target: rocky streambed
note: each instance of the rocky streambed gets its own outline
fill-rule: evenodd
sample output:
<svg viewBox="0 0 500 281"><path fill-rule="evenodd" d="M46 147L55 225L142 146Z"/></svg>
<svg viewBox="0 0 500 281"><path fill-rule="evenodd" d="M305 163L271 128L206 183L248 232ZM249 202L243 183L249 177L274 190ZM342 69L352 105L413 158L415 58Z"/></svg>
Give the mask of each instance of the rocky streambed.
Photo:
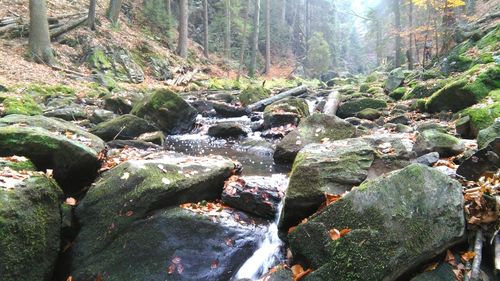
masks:
<svg viewBox="0 0 500 281"><path fill-rule="evenodd" d="M72 97L43 98L40 102L45 108L43 115L8 115L0 119L0 183L0 275L2 280L246 280L293 280L298 265L307 270L301 280L437 280L419 273L421 266L438 258L450 248L466 241L466 216L462 184L457 179L477 180L484 172L498 170L498 122L479 132L479 147L474 139L462 139L450 115L425 113L412 101L394 101L377 83L386 79L400 79L381 75L372 82L375 86L362 90L354 78L335 78L334 86L323 89L310 89L253 111L247 106L269 95L259 87L242 92L224 91L195 92L179 95L168 90L158 90L146 93L122 93L95 100ZM444 277L453 279L456 275L445 270ZM333 96L340 97L337 103L330 102Z"/></svg>

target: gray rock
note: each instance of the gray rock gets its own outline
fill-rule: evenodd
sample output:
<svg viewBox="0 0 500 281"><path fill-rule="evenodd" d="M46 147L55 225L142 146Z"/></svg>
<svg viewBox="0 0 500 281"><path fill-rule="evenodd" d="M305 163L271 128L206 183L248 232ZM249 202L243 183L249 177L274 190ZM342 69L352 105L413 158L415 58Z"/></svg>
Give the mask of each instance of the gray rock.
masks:
<svg viewBox="0 0 500 281"><path fill-rule="evenodd" d="M99 124L90 130L90 132L98 136L105 141L109 141L117 139L120 140L126 140L133 139L140 136L141 134L158 131L156 127L145 120L136 116L130 114L126 114L105 122Z"/></svg>
<svg viewBox="0 0 500 281"><path fill-rule="evenodd" d="M213 137L220 138L237 138L241 136L245 136L248 134L247 133L243 127L238 123L233 122L229 122L227 123L221 123L211 126L208 130L208 135Z"/></svg>
<svg viewBox="0 0 500 281"><path fill-rule="evenodd" d="M437 130L425 130L418 135L414 146L414 150L418 155L422 155L431 152L437 152L443 157L447 157L457 155L465 151L465 146L459 139L455 137Z"/></svg>
<svg viewBox="0 0 500 281"><path fill-rule="evenodd" d="M392 117L387 120L387 123L400 124L404 125L408 125L410 122L409 118L406 115L402 114L400 115L399 115Z"/></svg>
<svg viewBox="0 0 500 281"><path fill-rule="evenodd" d="M358 98L360 99L355 99L344 102L341 104L337 112L337 115L342 118L352 117L365 109L369 108L374 109L382 109L387 107L387 103L382 99L368 98Z"/></svg>
<svg viewBox="0 0 500 281"><path fill-rule="evenodd" d="M391 71L385 83L384 89L388 92L392 92L403 84L405 77L403 70L400 68L398 68Z"/></svg>
<svg viewBox="0 0 500 281"><path fill-rule="evenodd" d="M457 170L457 174L462 176L469 180L477 180L481 177L484 172L489 171L496 172L500 167L500 137L496 137L495 139L488 143L488 144L461 163Z"/></svg>
<svg viewBox="0 0 500 281"><path fill-rule="evenodd" d="M432 152L427 154L426 154L419 157L415 160L415 162L426 166L432 166L439 161L440 157L439 153L437 152Z"/></svg>
<svg viewBox="0 0 500 281"><path fill-rule="evenodd" d="M87 114L82 106L78 106L74 105L75 106L57 108L44 111L43 115L47 117L53 117L62 119L68 121L73 121L80 120L88 118Z"/></svg>
<svg viewBox="0 0 500 281"><path fill-rule="evenodd" d="M97 124L107 121L108 121L117 117L118 116L111 111L102 109L95 109L89 119L92 123Z"/></svg>
<svg viewBox="0 0 500 281"><path fill-rule="evenodd" d="M489 127L479 131L477 139L478 147L481 149L485 147L496 138L500 136L500 121L496 121L493 125Z"/></svg>
<svg viewBox="0 0 500 281"><path fill-rule="evenodd" d="M365 182L336 202L331 204L299 226L288 235L290 245L293 255L317 270L306 276L303 280L331 280L332 275L339 280L395 280L408 270L430 259L463 239L465 231L465 224L461 184L432 168L417 164L413 164L403 169L374 180ZM349 233L337 240L332 240L328 232L334 228L339 230L350 229Z"/></svg>

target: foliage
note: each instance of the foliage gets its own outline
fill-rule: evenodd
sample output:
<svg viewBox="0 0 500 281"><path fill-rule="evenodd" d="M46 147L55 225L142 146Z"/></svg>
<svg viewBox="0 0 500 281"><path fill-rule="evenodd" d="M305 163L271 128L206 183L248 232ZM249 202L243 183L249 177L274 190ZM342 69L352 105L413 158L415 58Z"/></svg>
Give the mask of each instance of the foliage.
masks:
<svg viewBox="0 0 500 281"><path fill-rule="evenodd" d="M331 58L330 48L322 33L316 32L309 41L309 49L307 55L307 64L309 72L313 76L317 76L324 72L328 70L330 66Z"/></svg>

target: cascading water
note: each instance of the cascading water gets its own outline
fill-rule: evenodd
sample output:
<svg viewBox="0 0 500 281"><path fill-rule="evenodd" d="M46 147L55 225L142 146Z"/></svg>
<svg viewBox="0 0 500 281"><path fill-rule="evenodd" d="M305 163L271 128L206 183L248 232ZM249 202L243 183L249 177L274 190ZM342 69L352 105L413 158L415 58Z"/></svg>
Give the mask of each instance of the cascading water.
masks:
<svg viewBox="0 0 500 281"><path fill-rule="evenodd" d="M283 204L283 200L279 206L277 216L274 222L270 225L261 242L259 247L251 257L244 263L235 276L234 280L245 279L257 280L271 268L277 264L283 259L282 250L284 244L278 235L278 224Z"/></svg>

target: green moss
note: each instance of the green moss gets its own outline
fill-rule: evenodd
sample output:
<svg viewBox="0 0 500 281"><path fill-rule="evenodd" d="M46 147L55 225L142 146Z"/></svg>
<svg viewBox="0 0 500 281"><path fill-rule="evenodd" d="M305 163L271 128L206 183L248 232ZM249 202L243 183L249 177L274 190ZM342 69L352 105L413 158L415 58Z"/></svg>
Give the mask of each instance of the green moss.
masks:
<svg viewBox="0 0 500 281"><path fill-rule="evenodd" d="M8 167L16 171L35 171L36 169L35 165L30 161L29 160L23 161L12 162L12 161L5 160L1 158L0 159L0 169L2 169L4 167Z"/></svg>
<svg viewBox="0 0 500 281"><path fill-rule="evenodd" d="M28 115L37 115L42 113L42 110L35 101L35 100L28 95L23 95L19 96L11 96L7 98L3 101L4 111L5 115L15 114Z"/></svg>
<svg viewBox="0 0 500 281"><path fill-rule="evenodd" d="M309 116L309 108L307 103L303 99L292 97L274 103L266 107L264 111L264 115L276 112L283 112L296 113L300 118L304 117Z"/></svg>
<svg viewBox="0 0 500 281"><path fill-rule="evenodd" d="M471 121L471 127L475 135L480 131L490 126L494 123L497 118L500 118L500 90L496 90L491 92L488 97L483 100L479 105L466 109L460 114L464 116L469 116Z"/></svg>
<svg viewBox="0 0 500 281"><path fill-rule="evenodd" d="M399 100L405 95L406 91L407 91L405 87L399 87L389 94L389 96L395 100Z"/></svg>
<svg viewBox="0 0 500 281"><path fill-rule="evenodd" d="M248 87L240 93L239 98L240 102L244 105L246 106L264 99L269 97L270 95L270 91L262 87L255 87L249 86L251 87Z"/></svg>
<svg viewBox="0 0 500 281"><path fill-rule="evenodd" d="M370 89L371 85L372 84L364 83L360 85L360 92L366 92Z"/></svg>
<svg viewBox="0 0 500 281"><path fill-rule="evenodd" d="M379 99L367 98L361 98L363 99L358 99L346 102L341 105L338 111L338 117L344 118L354 116L358 112L364 109L369 108L378 109L387 107L387 103L383 100Z"/></svg>
<svg viewBox="0 0 500 281"><path fill-rule="evenodd" d="M374 94L378 93L382 93L384 92L383 88L376 86L375 87L371 87L371 88L367 90L367 93Z"/></svg>
<svg viewBox="0 0 500 281"><path fill-rule="evenodd" d="M91 67L101 70L107 70L112 68L112 65L105 53L102 49L97 49L89 56L88 61L90 63Z"/></svg>
<svg viewBox="0 0 500 281"><path fill-rule="evenodd" d="M366 77L365 82L368 83L372 83L378 81L379 77L378 73L374 72L372 73Z"/></svg>
<svg viewBox="0 0 500 281"><path fill-rule="evenodd" d="M49 97L58 96L74 96L75 94L75 90L69 86L57 84L53 85L35 84L31 84L27 86L26 92L33 96Z"/></svg>

